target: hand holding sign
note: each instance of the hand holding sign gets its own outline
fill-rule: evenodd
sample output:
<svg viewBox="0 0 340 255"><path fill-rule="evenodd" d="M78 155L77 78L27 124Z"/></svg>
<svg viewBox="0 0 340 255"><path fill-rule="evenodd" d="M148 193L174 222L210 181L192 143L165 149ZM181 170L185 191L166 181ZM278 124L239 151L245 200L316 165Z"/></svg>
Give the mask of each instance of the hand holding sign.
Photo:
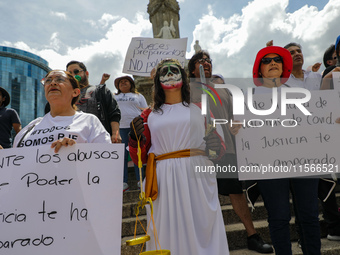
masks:
<svg viewBox="0 0 340 255"><path fill-rule="evenodd" d="M38 146L31 148L6 149L1 152L0 159L0 195L1 199L0 220L0 254L14 255L21 254L33 255L86 254L96 254L101 255L120 254L121 244L122 193L124 144L88 144L84 143L61 149L59 154L54 154L49 146Z"/></svg>

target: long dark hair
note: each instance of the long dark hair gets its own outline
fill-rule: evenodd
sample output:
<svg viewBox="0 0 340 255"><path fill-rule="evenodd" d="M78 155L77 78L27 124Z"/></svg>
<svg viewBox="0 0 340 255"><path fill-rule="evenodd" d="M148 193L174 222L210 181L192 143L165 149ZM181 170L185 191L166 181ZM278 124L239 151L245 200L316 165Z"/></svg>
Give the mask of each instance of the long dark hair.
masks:
<svg viewBox="0 0 340 255"><path fill-rule="evenodd" d="M186 71L183 68L179 62L175 59L164 59L158 64L156 72L154 79L153 102L154 100L153 109L156 112L163 112L161 108L161 107L165 102L165 94L160 82L159 77L160 79L160 70L163 64L167 62L173 62L177 65L180 70L182 77L182 81L183 83L181 88L182 104L185 106L189 106L190 102L190 89Z"/></svg>
<svg viewBox="0 0 340 255"><path fill-rule="evenodd" d="M196 65L195 67L196 62L198 59L202 59L205 54L210 60L210 55L207 51L203 50L200 50L192 56L192 57L189 61L188 65L189 77L191 78L195 78L195 75L192 73L195 71ZM212 68L212 63L211 66Z"/></svg>

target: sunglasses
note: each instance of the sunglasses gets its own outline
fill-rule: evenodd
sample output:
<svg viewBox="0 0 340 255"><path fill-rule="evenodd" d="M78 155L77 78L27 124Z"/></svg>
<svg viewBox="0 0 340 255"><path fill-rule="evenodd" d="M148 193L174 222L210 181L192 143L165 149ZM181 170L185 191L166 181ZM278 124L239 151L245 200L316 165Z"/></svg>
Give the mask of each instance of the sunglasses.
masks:
<svg viewBox="0 0 340 255"><path fill-rule="evenodd" d="M175 65L167 65L163 66L160 70L160 76L165 76L169 73L171 73L175 75L179 74L180 73L180 69Z"/></svg>
<svg viewBox="0 0 340 255"><path fill-rule="evenodd" d="M279 56L271 58L267 57L268 58L262 58L261 61L263 64L267 64L266 65L271 63L273 59L274 61L274 62L278 63L282 63L282 58Z"/></svg>
<svg viewBox="0 0 340 255"><path fill-rule="evenodd" d="M210 64L212 63L212 59L206 58L201 58L203 59L199 59L196 61L200 64L204 64L206 61L209 65Z"/></svg>
<svg viewBox="0 0 340 255"><path fill-rule="evenodd" d="M75 74L73 75L77 75L82 71L84 70L80 69L82 70L74 69L71 73Z"/></svg>

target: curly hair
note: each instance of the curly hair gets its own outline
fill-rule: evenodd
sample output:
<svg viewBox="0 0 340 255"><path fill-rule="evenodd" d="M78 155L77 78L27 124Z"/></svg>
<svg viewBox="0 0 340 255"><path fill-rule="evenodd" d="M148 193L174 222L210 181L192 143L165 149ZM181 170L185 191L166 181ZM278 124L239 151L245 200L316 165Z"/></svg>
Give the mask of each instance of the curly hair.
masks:
<svg viewBox="0 0 340 255"><path fill-rule="evenodd" d="M158 112L163 112L161 108L161 107L165 102L165 95L164 90L161 85L160 82L160 70L164 63L169 62L173 62L179 67L181 74L183 83L181 88L182 104L185 106L189 106L190 102L190 90L189 83L186 72L178 61L179 60L173 59L164 59L159 63L157 67L156 72L154 79L153 96L153 111Z"/></svg>
<svg viewBox="0 0 340 255"><path fill-rule="evenodd" d="M205 50L201 50L192 56L192 57L189 61L188 65L189 75L190 78L195 78L195 75L193 73L195 70L195 66L196 62L198 59L202 59L204 55L210 58L210 54L206 51Z"/></svg>

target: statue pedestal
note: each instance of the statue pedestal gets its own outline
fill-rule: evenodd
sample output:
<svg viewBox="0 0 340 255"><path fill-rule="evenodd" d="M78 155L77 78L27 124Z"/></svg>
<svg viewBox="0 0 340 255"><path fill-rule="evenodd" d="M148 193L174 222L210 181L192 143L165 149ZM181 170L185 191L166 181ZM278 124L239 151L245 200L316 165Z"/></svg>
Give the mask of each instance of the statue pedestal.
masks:
<svg viewBox="0 0 340 255"><path fill-rule="evenodd" d="M137 90L144 96L146 100L148 105L149 105L153 102L152 98L152 94L153 80L149 77L134 76L134 79Z"/></svg>

